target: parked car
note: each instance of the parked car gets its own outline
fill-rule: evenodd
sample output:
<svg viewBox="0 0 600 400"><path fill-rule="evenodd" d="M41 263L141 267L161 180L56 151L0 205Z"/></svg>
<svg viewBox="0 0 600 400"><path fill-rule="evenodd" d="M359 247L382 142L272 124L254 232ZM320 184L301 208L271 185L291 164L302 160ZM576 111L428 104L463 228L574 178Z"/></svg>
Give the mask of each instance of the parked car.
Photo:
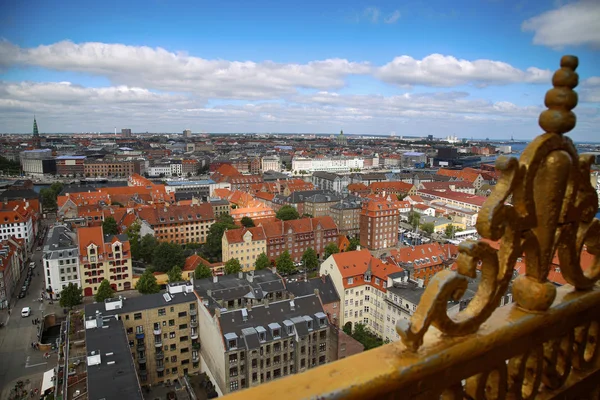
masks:
<svg viewBox="0 0 600 400"><path fill-rule="evenodd" d="M27 291L28 287L25 285L23 285L21 290L23 291Z"/></svg>
<svg viewBox="0 0 600 400"><path fill-rule="evenodd" d="M25 291L21 291L18 296L19 299L24 298L26 297L26 293Z"/></svg>
<svg viewBox="0 0 600 400"><path fill-rule="evenodd" d="M24 307L21 312L21 316L23 317L27 317L31 315L31 308L29 307Z"/></svg>
<svg viewBox="0 0 600 400"><path fill-rule="evenodd" d="M34 269L36 266L35 262L31 261L33 262L30 262L29 267L32 269Z"/></svg>

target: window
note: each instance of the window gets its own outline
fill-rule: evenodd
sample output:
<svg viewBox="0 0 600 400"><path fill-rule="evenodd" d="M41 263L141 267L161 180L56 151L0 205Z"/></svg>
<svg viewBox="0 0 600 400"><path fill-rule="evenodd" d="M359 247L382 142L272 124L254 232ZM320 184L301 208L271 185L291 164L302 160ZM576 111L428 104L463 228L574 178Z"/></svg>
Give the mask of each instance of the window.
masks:
<svg viewBox="0 0 600 400"><path fill-rule="evenodd" d="M173 319L169 320L169 326L175 326L175 321L176 320Z"/></svg>
<svg viewBox="0 0 600 400"><path fill-rule="evenodd" d="M349 278L347 278L347 284L353 284L353 278L351 277Z"/></svg>
<svg viewBox="0 0 600 400"><path fill-rule="evenodd" d="M184 336L180 337L180 342L186 341L188 340L188 336Z"/></svg>
<svg viewBox="0 0 600 400"><path fill-rule="evenodd" d="M169 338L172 339L176 337L176 336L175 332L170 332L169 334Z"/></svg>
<svg viewBox="0 0 600 400"><path fill-rule="evenodd" d="M142 314L140 313L135 313L134 316L134 320L140 320L142 318Z"/></svg>
<svg viewBox="0 0 600 400"><path fill-rule="evenodd" d="M187 316L187 312L183 311L184 312L179 312L178 315L179 318L185 317Z"/></svg>
<svg viewBox="0 0 600 400"><path fill-rule="evenodd" d="M140 334L143 333L144 333L143 326L139 325L141 326L136 326L136 333Z"/></svg>
<svg viewBox="0 0 600 400"><path fill-rule="evenodd" d="M170 350L173 351L177 350L176 349L176 344L171 344L170 346Z"/></svg>
<svg viewBox="0 0 600 400"><path fill-rule="evenodd" d="M158 309L158 316L162 316L166 315L166 309L164 308L160 308L162 309Z"/></svg>
<svg viewBox="0 0 600 400"><path fill-rule="evenodd" d="M238 381L236 380L230 382L230 391L236 391L238 388Z"/></svg>

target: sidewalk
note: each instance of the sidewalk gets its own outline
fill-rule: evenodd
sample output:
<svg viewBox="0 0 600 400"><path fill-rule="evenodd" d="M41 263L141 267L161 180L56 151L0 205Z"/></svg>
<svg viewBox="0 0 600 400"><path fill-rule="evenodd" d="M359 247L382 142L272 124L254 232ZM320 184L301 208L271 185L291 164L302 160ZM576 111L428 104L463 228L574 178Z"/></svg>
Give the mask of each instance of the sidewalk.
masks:
<svg viewBox="0 0 600 400"><path fill-rule="evenodd" d="M29 394L31 391L37 388L38 390L38 396L34 396L33 398L40 398L39 394L41 389L43 376L39 374L34 374L22 377L15 380L11 382L3 388L1 390L0 395L0 399L12 399L16 397L11 397L11 393L16 386L18 381L23 381L24 384L22 390L27 391L28 395L23 398L31 398Z"/></svg>

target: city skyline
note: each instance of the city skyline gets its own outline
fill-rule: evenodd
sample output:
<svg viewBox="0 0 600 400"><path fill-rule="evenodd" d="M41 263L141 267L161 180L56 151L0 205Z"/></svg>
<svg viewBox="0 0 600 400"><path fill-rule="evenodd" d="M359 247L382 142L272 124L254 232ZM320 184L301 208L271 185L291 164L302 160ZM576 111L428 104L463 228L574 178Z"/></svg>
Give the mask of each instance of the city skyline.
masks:
<svg viewBox="0 0 600 400"><path fill-rule="evenodd" d="M202 5L129 2L125 4L110 1L90 6L68 1L50 7L41 2L7 5L0 30L0 132L31 133L34 113L40 125L40 132L112 132L115 126L138 132L180 132L189 127L194 132L235 133L252 132L305 133L344 132L348 134L395 134L399 136L447 136L528 140L540 133L536 118L544 108L541 99L551 84L551 71L555 71L557 56L575 53L580 59L578 125L571 135L577 141L593 141L597 136L600 95L600 29L595 23L600 17L600 2L589 0L540 4L502 0L472 1L450 7L442 0L405 6L390 2L352 2L341 6L307 1L300 8L264 2L250 4L231 2L227 5Z"/></svg>

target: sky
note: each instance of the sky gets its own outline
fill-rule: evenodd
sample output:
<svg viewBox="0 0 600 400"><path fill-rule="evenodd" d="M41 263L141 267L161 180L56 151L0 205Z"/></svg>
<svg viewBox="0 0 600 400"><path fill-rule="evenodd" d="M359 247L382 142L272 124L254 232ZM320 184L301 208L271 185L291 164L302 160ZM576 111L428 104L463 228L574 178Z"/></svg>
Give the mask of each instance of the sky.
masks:
<svg viewBox="0 0 600 400"><path fill-rule="evenodd" d="M188 128L195 132L228 133L236 132L335 133L343 129L346 134L388 134L416 136L531 139L542 132L536 121L544 107L543 100L562 55L571 54L579 56L579 105L575 110L579 123L569 136L578 141L600 141L600 0L561 1L545 0L301 1L110 0L98 1L0 0L0 132L31 133L35 114L41 133L112 132L126 127L136 132L180 132Z"/></svg>

